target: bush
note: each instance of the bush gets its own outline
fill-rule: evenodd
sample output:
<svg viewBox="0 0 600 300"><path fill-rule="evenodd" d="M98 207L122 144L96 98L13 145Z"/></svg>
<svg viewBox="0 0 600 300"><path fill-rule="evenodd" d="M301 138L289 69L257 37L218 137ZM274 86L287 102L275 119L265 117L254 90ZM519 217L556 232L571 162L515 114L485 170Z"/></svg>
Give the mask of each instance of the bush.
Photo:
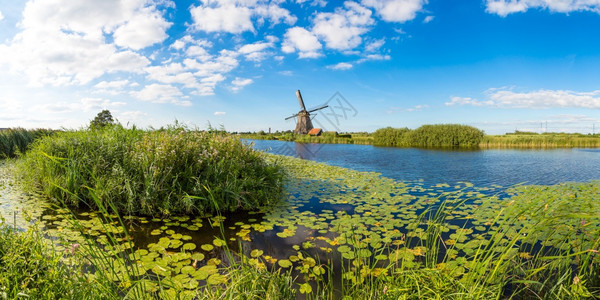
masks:
<svg viewBox="0 0 600 300"><path fill-rule="evenodd" d="M132 214L151 215L177 213L194 213L213 212L218 210L252 209L277 203L281 197L283 175L278 166L265 162L261 153L252 149L234 137L217 135L206 132L190 131L183 128L171 128L154 131L145 131L137 129L126 129L118 125L98 129L64 132L37 140L23 159L19 170L25 180L37 187L48 197L60 200L71 206L79 206L83 202L95 210L90 188L104 205L113 202L117 211Z"/></svg>

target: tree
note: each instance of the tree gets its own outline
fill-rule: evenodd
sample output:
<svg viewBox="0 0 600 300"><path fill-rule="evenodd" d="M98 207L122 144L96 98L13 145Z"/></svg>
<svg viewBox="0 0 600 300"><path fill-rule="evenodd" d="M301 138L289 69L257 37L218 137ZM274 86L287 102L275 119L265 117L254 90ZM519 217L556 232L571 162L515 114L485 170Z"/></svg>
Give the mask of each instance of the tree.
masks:
<svg viewBox="0 0 600 300"><path fill-rule="evenodd" d="M100 128L104 127L108 125L112 125L116 124L109 110L102 110L102 111L98 113L96 117L90 122L90 127L93 128Z"/></svg>

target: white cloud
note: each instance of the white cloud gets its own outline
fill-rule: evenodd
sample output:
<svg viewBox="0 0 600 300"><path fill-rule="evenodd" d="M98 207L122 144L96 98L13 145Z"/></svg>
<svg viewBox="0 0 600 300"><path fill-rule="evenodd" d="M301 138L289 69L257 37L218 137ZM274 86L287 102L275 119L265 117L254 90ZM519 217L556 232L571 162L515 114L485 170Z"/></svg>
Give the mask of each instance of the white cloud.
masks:
<svg viewBox="0 0 600 300"><path fill-rule="evenodd" d="M232 85L231 89L233 92L237 92L243 88L243 87L253 83L253 81L252 79L248 79L237 77L231 82L233 86Z"/></svg>
<svg viewBox="0 0 600 300"><path fill-rule="evenodd" d="M323 46L321 44L315 35L309 31L301 27L292 27L294 28L289 28L285 34L285 39L282 45L282 51L285 53L292 53L298 51L299 58L313 58L321 56L319 52Z"/></svg>
<svg viewBox="0 0 600 300"><path fill-rule="evenodd" d="M115 44L121 46L137 50L144 48L163 41L168 37L166 30L173 24L164 20L159 12L152 8L144 7L129 20L124 24L120 26L115 30L113 35Z"/></svg>
<svg viewBox="0 0 600 300"><path fill-rule="evenodd" d="M180 99L184 97L182 92L176 87L171 85L151 84L146 86L141 90L136 92L132 92L132 96L133 96L142 101L146 101L154 103L170 103L182 106L190 106L193 104L189 101Z"/></svg>
<svg viewBox="0 0 600 300"><path fill-rule="evenodd" d="M529 92L515 92L511 90L501 89L491 89L486 92L486 100L480 101L472 98L452 97L450 102L444 103L449 106L456 105L489 106L508 108L523 108L536 109L559 108L575 108L600 109L600 90L589 92L579 92L567 90L541 90Z"/></svg>
<svg viewBox="0 0 600 300"><path fill-rule="evenodd" d="M226 115L226 112L218 111L214 112L214 115L217 116L221 116Z"/></svg>
<svg viewBox="0 0 600 300"><path fill-rule="evenodd" d="M592 11L600 14L600 2L596 0L507 0L487 0L486 5L486 11L504 17L511 13L524 12L530 9L547 9L552 12L567 13L575 11Z"/></svg>
<svg viewBox="0 0 600 300"><path fill-rule="evenodd" d="M23 18L18 25L21 30L8 44L0 45L0 64L6 64L14 72L23 73L27 75L31 84L38 85L83 85L105 74L121 71L138 73L143 67L149 64L148 59L138 53L115 47L120 46L133 49L139 49L160 42L166 38L165 30L171 25L162 18L155 6L143 0L120 1L116 0L97 1L91 0L74 1L62 0L53 1L31 1L27 3L23 12ZM115 44L107 42L106 36L112 34Z"/></svg>
<svg viewBox="0 0 600 300"><path fill-rule="evenodd" d="M135 123L142 120L142 118L147 116L148 114L144 112L140 111L126 111L117 114L120 122L129 123Z"/></svg>
<svg viewBox="0 0 600 300"><path fill-rule="evenodd" d="M269 54L267 51L263 51L274 46L273 42L258 42L251 44L247 44L243 46L238 49L238 53L244 55L246 59L252 61L259 62L265 59Z"/></svg>
<svg viewBox="0 0 600 300"><path fill-rule="evenodd" d="M428 23L432 21L435 17L436 16L430 15L428 16L427 16L423 19L423 23Z"/></svg>
<svg viewBox="0 0 600 300"><path fill-rule="evenodd" d="M4 18L4 16L0 10L0 20L1 22Z"/></svg>
<svg viewBox="0 0 600 300"><path fill-rule="evenodd" d="M266 18L273 24L284 22L289 25L293 25L298 19L287 10L277 5L278 2L270 3L266 1L250 0L203 0L201 5L191 7L190 12L194 22L193 27L197 30L208 32L225 32L237 34L247 31L254 32L255 30L252 18L258 18L257 23L260 27Z"/></svg>
<svg viewBox="0 0 600 300"><path fill-rule="evenodd" d="M361 3L366 6L374 8L379 16L380 15L383 20L390 22L404 22L412 20L416 17L416 13L422 10L423 5L428 2L425 0L362 0Z"/></svg>
<svg viewBox="0 0 600 300"><path fill-rule="evenodd" d="M373 61L390 60L391 58L391 56L390 55L378 54L368 54L361 58L362 59L357 60L357 63L363 63L369 61Z"/></svg>
<svg viewBox="0 0 600 300"><path fill-rule="evenodd" d="M194 21L194 28L197 30L209 32L219 32L240 33L246 31L254 31L254 27L251 20L252 12L248 7L240 6L231 3L215 6L217 7L203 6L191 7L190 12Z"/></svg>
<svg viewBox="0 0 600 300"><path fill-rule="evenodd" d="M344 2L345 9L337 8L334 13L320 13L315 17L312 32L324 40L328 48L339 50L347 50L355 48L362 43L361 35L369 31L368 26L374 24L374 20L372 19L370 10L354 2Z"/></svg>
<svg viewBox="0 0 600 300"><path fill-rule="evenodd" d="M352 68L353 66L352 64L344 62L340 62L340 63L330 66L326 67L335 70L347 70Z"/></svg>
<svg viewBox="0 0 600 300"><path fill-rule="evenodd" d="M80 108L84 111L92 111L106 109L113 107L117 107L122 106L127 104L123 102L114 102L106 99L100 98L91 98L87 97L81 99L80 104L81 102L81 107L78 105L72 107L78 110Z"/></svg>
<svg viewBox="0 0 600 300"><path fill-rule="evenodd" d="M387 110L386 111L387 114L392 114L398 112L410 112L421 111L425 109L429 108L429 105L425 104L421 105L417 105L413 107L408 108L396 107L391 107Z"/></svg>
<svg viewBox="0 0 600 300"><path fill-rule="evenodd" d="M365 52L375 52L381 48L385 43L385 39L383 37L382 39L376 40L373 41L365 45Z"/></svg>

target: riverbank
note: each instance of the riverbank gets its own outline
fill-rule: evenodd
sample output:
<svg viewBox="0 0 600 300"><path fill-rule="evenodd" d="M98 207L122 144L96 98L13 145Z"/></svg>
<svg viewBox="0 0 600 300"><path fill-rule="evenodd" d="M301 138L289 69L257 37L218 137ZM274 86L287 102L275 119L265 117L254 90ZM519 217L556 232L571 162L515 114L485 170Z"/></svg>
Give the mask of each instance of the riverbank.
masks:
<svg viewBox="0 0 600 300"><path fill-rule="evenodd" d="M599 295L600 279L597 269L600 206L596 203L600 182L562 184L553 186L526 186L509 189L510 198L504 199L493 196L505 189L481 188L470 184L425 186L396 181L371 172L361 172L288 157L268 155L268 160L281 166L290 177L285 187L288 194L285 203L275 209L247 214L244 220L229 214L159 218L129 216L122 218L111 212L84 212L74 219L69 211L63 210L39 216L47 234L61 243L53 250L64 254L73 244L79 244L84 257L98 257L116 267L112 269L94 265L94 261L83 261L105 272L121 295L137 292L167 299L175 297L209 299L244 294L283 299L294 299L301 294L310 299L348 296L352 298L444 298L463 294L466 298L533 297L563 299ZM194 235L205 228L216 228L211 234ZM146 242L139 241L138 236L150 237ZM8 272L25 272L14 267ZM10 285L9 289L18 290L17 286Z"/></svg>
<svg viewBox="0 0 600 300"><path fill-rule="evenodd" d="M466 146L461 148L500 149L542 149L565 148L600 148L600 134L591 135L559 133L547 133L543 134L529 133L521 133L520 132L502 135L483 135L481 139L473 146ZM262 134L253 133L239 134L241 138L251 139L291 141L302 143L346 144L352 144L369 145L393 147L418 147L404 143L377 143L376 138L374 133L353 133L339 134L326 132L320 136L300 135L275 133L271 134L266 133ZM447 146L443 148L453 148Z"/></svg>

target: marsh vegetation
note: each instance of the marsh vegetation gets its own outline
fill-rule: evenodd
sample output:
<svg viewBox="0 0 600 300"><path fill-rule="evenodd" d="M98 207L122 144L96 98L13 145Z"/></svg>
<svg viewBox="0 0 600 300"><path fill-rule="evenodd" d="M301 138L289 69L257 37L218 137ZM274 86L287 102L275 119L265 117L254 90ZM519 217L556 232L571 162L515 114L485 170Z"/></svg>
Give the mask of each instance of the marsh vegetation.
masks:
<svg viewBox="0 0 600 300"><path fill-rule="evenodd" d="M361 172L314 162L257 152L236 139L216 133L192 131L177 127L155 130L125 129L117 125L100 129L64 132L36 140L23 158L3 165L0 202L24 200L19 215L29 215L38 223L26 231L13 231L11 219L2 220L0 243L0 279L0 294L9 298L17 296L60 295L69 299L94 298L230 299L241 296L254 299L337 298L355 299L442 298L460 299L509 298L570 299L600 297L600 277L598 273L600 238L600 183L596 181L545 186L477 186L468 182L427 184L394 180L372 172Z"/></svg>

